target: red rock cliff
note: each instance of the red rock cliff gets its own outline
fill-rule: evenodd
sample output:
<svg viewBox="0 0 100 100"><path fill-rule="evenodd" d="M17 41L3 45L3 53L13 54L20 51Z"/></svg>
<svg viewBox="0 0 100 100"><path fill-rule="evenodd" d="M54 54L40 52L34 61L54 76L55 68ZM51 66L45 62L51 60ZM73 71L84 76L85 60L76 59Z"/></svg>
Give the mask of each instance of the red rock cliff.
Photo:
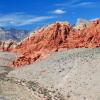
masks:
<svg viewBox="0 0 100 100"><path fill-rule="evenodd" d="M46 57L48 53L52 52L57 51L60 49L65 48L83 48L81 47L89 48L93 48L100 47L100 19L97 20L91 23L90 26L84 29L79 31L75 30L69 25L65 23L60 23L62 22L55 23L48 26L37 31L35 32L37 33L33 34L28 38L27 38L20 43L16 47L13 51L16 52L21 55L19 58L12 62L14 63L11 63L15 66L21 66L27 64L29 64L37 60L38 59Z"/></svg>

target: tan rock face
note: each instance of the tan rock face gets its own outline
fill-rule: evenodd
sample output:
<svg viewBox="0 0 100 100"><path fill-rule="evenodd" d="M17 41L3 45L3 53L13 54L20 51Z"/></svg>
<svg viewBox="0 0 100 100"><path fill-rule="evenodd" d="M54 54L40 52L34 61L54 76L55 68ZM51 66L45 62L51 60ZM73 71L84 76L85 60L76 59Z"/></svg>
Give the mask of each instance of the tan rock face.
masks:
<svg viewBox="0 0 100 100"><path fill-rule="evenodd" d="M14 41L10 40L8 41L0 41L0 51L10 51L16 47L17 43Z"/></svg>
<svg viewBox="0 0 100 100"><path fill-rule="evenodd" d="M77 19L77 20L76 24L73 28L77 30L81 30L87 27L91 24L91 21L86 20L81 18Z"/></svg>
<svg viewBox="0 0 100 100"><path fill-rule="evenodd" d="M22 55L12 63L15 66L21 66L27 64L29 64L39 59L47 57L47 55L51 52L57 51L64 48L70 48L68 49L75 48L83 48L81 47L88 48L93 48L100 47L100 19L96 20L97 21L92 22L90 26L84 29L79 31L75 31L70 25L63 23L60 22L52 24L48 26L37 31L37 33L32 35L28 38L24 40L15 47L15 49L13 49L13 52L17 52L17 53Z"/></svg>

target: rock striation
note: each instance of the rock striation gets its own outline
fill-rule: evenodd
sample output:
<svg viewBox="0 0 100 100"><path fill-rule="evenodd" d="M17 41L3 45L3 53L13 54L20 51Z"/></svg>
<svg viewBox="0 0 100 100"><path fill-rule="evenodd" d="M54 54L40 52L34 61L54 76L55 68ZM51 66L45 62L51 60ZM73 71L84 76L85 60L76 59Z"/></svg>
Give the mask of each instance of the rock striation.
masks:
<svg viewBox="0 0 100 100"><path fill-rule="evenodd" d="M75 48L93 48L100 47L100 19L97 20L92 22L91 23L88 27L87 27L79 31L78 31L72 27L68 24L61 22L57 22L41 29L37 31L36 32L35 34L31 34L31 35L32 36L28 37L18 44L13 50L13 51L21 55L16 59L16 60L12 62L12 65L17 66L22 66L27 64L31 64L32 62L37 61L37 60L42 58L42 59L48 56L48 54L52 52L56 52L62 49L66 48L70 49Z"/></svg>
<svg viewBox="0 0 100 100"><path fill-rule="evenodd" d="M17 43L16 42L12 40L7 40L9 41L0 41L0 51L10 51L16 47L17 45Z"/></svg>

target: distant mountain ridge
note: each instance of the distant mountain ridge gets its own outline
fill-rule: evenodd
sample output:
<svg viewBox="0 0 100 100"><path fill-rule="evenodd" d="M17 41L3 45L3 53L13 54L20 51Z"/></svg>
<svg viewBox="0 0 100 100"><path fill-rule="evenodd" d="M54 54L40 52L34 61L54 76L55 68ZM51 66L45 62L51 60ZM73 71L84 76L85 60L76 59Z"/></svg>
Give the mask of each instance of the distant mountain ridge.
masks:
<svg viewBox="0 0 100 100"><path fill-rule="evenodd" d="M28 36L29 32L28 30L21 30L13 28L8 29L6 28L0 27L0 41L4 41L11 40L18 42L19 42L24 39L24 38Z"/></svg>

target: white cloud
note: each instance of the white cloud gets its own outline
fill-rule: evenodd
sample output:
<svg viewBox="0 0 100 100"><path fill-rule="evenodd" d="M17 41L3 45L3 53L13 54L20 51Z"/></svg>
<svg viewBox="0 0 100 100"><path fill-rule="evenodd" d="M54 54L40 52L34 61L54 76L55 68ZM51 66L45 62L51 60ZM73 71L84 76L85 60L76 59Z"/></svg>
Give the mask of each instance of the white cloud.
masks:
<svg viewBox="0 0 100 100"><path fill-rule="evenodd" d="M22 25L20 26L32 24L38 22L45 20L55 18L52 16L38 16L40 17L35 17L27 20L19 24Z"/></svg>
<svg viewBox="0 0 100 100"><path fill-rule="evenodd" d="M21 26L28 25L38 22L43 21L49 19L56 18L53 16L39 16L29 15L22 13L12 13L14 14L0 15L0 26Z"/></svg>
<svg viewBox="0 0 100 100"><path fill-rule="evenodd" d="M57 9L53 11L50 13L57 14L64 14L66 11L59 9Z"/></svg>

